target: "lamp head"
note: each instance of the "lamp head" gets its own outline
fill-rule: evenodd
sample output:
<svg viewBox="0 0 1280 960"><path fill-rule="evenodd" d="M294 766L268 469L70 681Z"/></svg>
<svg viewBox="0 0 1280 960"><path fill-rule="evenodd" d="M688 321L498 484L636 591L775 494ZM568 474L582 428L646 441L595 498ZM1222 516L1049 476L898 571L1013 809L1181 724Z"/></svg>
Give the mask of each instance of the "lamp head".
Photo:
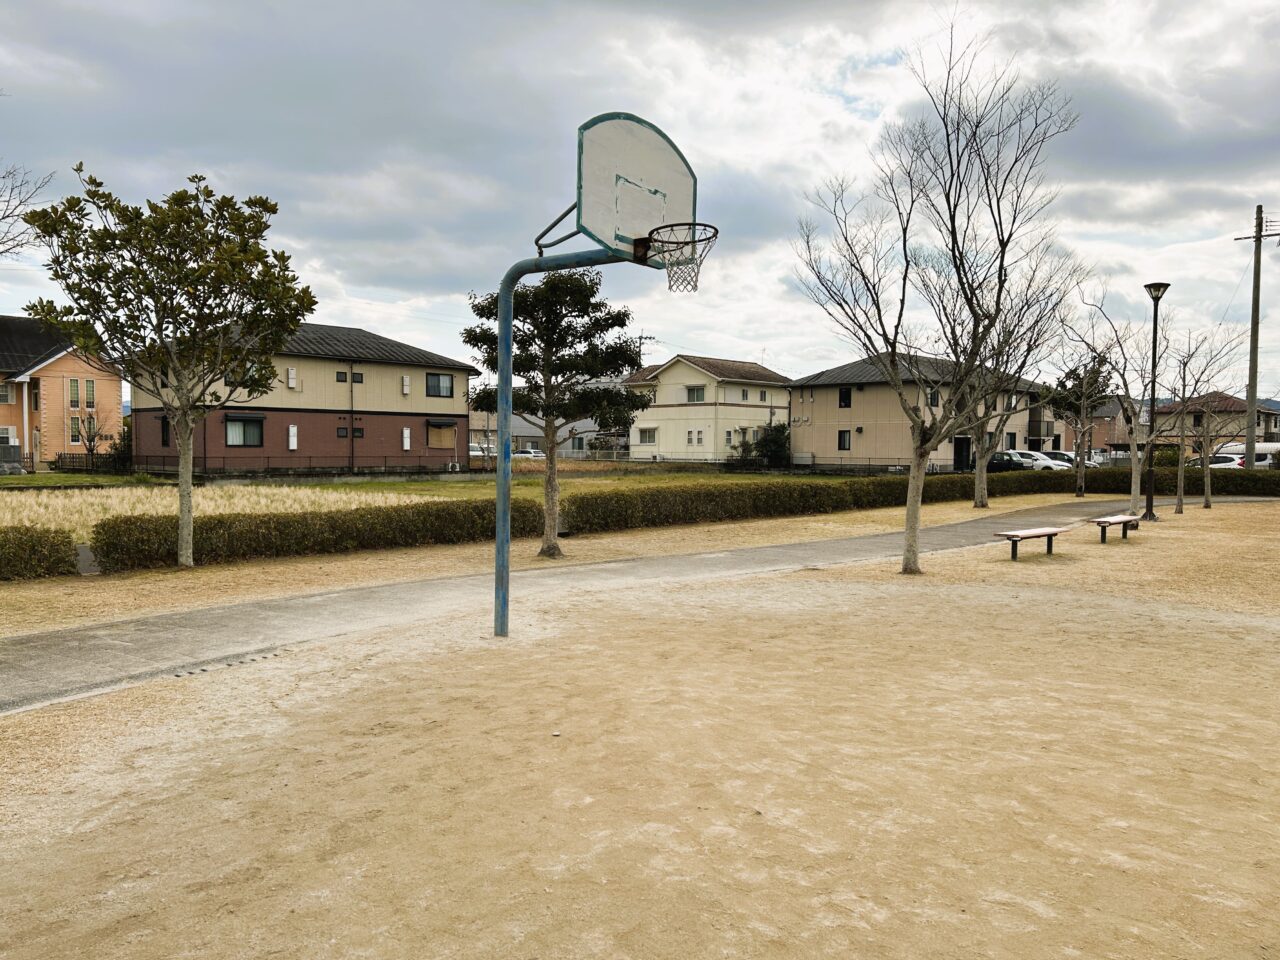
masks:
<svg viewBox="0 0 1280 960"><path fill-rule="evenodd" d="M1159 282L1153 282L1144 285L1144 288L1154 302L1158 302L1169 288L1170 284Z"/></svg>

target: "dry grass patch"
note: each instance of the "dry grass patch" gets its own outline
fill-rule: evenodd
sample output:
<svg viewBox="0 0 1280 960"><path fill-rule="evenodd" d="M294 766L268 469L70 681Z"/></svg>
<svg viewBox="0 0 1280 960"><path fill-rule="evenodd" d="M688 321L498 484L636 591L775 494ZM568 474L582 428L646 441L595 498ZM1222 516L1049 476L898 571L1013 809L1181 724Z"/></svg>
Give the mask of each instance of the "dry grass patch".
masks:
<svg viewBox="0 0 1280 960"><path fill-rule="evenodd" d="M27 524L43 527L70 529L79 542L88 542L94 524L108 516L177 514L177 488L129 486L103 489L60 489L25 491L0 491L0 525ZM237 485L198 487L193 491L195 515L238 513L299 512L318 510L338 510L369 506L420 502L424 499L444 499L419 494L399 493L383 488L369 491L344 486L322 487L308 486Z"/></svg>

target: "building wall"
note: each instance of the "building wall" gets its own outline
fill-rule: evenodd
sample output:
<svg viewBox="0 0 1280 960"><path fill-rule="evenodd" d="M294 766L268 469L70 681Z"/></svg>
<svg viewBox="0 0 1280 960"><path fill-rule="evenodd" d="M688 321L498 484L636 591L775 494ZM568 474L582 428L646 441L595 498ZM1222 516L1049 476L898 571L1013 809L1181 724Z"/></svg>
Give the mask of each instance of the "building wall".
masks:
<svg viewBox="0 0 1280 960"><path fill-rule="evenodd" d="M38 462L52 462L59 453L87 453L84 441L88 417L94 417L100 433L116 435L122 427L122 381L91 366L79 353L71 352L30 373L28 382L9 383L14 402L0 405L0 426L10 427L25 455L30 452ZM80 442L72 442L72 417L80 418ZM71 406L71 380L76 381L79 395L77 408ZM89 407L87 381L94 383L94 405ZM32 394L38 395L38 409L32 409Z"/></svg>
<svg viewBox="0 0 1280 960"><path fill-rule="evenodd" d="M787 416L788 392L784 385L754 383L742 381L720 381L683 360L678 360L662 371L655 380L644 384L628 384L629 388L638 392L654 391L654 399L649 408L639 413L631 429L629 441L632 459L722 460L735 455L732 446L752 437L753 432L771 423L784 422ZM704 402L688 403L687 388L699 386L704 389ZM640 443L641 430L656 429L655 443Z"/></svg>
<svg viewBox="0 0 1280 960"><path fill-rule="evenodd" d="M211 413L196 427L195 456L206 468L248 470L289 467L327 469L405 465L438 465L467 462L467 408L468 374L464 371L367 362L354 363L306 357L276 357L277 381L270 393ZM142 467L166 468L177 462L176 436L171 434L169 447L163 445L162 409L157 398L135 387L133 416L135 461ZM262 414L263 447L226 446L226 420L238 414ZM428 372L453 376L453 397L438 397L426 395ZM289 426L297 427L297 450L288 450ZM431 430L427 420L450 421L452 428ZM403 450L403 429L410 430L410 450ZM363 382L353 382L352 373L362 373ZM346 373L346 382L337 381L338 371ZM347 437L338 437L339 428L347 429ZM356 429L363 430L363 437L353 436Z"/></svg>
<svg viewBox="0 0 1280 960"><path fill-rule="evenodd" d="M894 389L883 383L851 386L850 407L839 407L840 386L794 387L791 392L791 443L793 460L798 463L822 462L856 464L909 463L912 453L909 423ZM1014 449L1034 449L1028 433L1030 411L1023 409L1013 414L1002 432L1017 434ZM930 456L930 462L945 470L953 466L955 450L953 441L946 441ZM839 432L850 431L850 450L839 450ZM998 449L1010 448L1003 437ZM939 401L945 400L947 390L942 388ZM1051 447L1051 438L1044 443L1045 448ZM1062 433L1056 424L1054 432Z"/></svg>

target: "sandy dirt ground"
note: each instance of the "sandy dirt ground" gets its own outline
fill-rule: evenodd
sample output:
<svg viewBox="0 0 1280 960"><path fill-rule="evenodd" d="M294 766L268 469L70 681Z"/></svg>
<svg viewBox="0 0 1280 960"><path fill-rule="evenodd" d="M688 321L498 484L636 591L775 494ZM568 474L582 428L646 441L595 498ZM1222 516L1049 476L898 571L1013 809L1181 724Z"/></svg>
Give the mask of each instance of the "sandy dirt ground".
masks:
<svg viewBox="0 0 1280 960"><path fill-rule="evenodd" d="M0 584L0 636L130 618L155 613L291 595L330 591L334 588L483 573L493 568L493 544L482 543L366 552L351 555L303 557L214 566L185 571L148 571L95 578L71 577ZM537 541L517 542L513 548L513 568L522 569L554 563L584 563L637 557L681 554L882 533L902 528L901 507L813 516L631 531L565 539L566 561L548 561L537 558ZM926 525L972 519L977 512L967 503L926 504L923 515ZM1062 502L1061 494L1007 497L991 501L990 514Z"/></svg>
<svg viewBox="0 0 1280 960"><path fill-rule="evenodd" d="M485 638L487 614L307 646L268 660L183 680L169 680L0 719L0 955L9 958L887 958L1274 958L1280 951L1280 659L1270 607L1240 608L1223 585L1234 580L1271 592L1280 504L1240 504L1193 512L1102 548L1091 529L1064 536L1059 554L1009 564L1004 544L928 557L926 577L891 576L880 562L728 581L668 584L521 604L509 643ZM1217 574L1169 591L1159 577L1198 566L1209 553Z"/></svg>

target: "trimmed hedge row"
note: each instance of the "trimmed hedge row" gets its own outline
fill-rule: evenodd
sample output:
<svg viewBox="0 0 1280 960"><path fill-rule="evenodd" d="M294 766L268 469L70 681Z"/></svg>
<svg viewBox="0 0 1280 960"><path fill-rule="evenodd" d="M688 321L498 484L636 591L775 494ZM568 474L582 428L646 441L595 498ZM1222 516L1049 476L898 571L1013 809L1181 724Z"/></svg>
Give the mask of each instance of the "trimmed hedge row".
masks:
<svg viewBox="0 0 1280 960"><path fill-rule="evenodd" d="M197 564L221 563L248 559L345 552L357 550L471 542L492 539L495 525L494 502L462 500L332 511L262 514L227 514L195 517L194 524L194 557ZM177 517L168 516L118 516L98 521L93 530L92 548L103 572L176 565L177 559ZM543 523L542 507L533 501L515 500L512 504L512 534L518 538L540 534Z"/></svg>
<svg viewBox="0 0 1280 960"><path fill-rule="evenodd" d="M50 529L26 525L0 527L0 580L13 580L65 575L78 573L76 544L68 530Z"/></svg>

